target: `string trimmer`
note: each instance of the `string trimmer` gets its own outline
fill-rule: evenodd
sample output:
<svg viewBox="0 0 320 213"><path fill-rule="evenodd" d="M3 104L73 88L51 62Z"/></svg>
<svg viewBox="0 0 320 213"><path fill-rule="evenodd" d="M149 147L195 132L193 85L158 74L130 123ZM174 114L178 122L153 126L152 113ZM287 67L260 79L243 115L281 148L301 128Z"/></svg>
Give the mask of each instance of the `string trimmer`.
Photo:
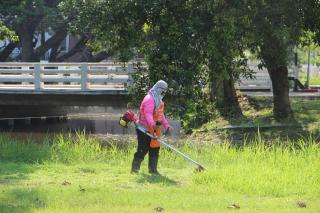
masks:
<svg viewBox="0 0 320 213"><path fill-rule="evenodd" d="M135 128L139 130L143 133L147 135L151 138L158 141L161 144L180 155L186 159L197 165L197 167L196 171L198 172L206 170L206 168L199 163L188 156L184 154L169 144L168 144L156 136L151 134L142 126L137 123L137 117L133 111L129 110L124 114L124 115L120 117L119 124L123 127L128 127L129 124L132 123L134 124Z"/></svg>

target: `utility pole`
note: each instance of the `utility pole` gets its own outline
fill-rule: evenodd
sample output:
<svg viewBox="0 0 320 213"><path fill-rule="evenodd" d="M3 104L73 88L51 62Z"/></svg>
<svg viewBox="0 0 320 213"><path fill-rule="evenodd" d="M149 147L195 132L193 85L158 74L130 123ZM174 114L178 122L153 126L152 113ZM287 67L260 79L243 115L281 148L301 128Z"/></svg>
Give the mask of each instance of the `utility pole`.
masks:
<svg viewBox="0 0 320 213"><path fill-rule="evenodd" d="M307 80L305 85L307 89L309 89L310 75L310 48L308 48L308 58L307 73Z"/></svg>

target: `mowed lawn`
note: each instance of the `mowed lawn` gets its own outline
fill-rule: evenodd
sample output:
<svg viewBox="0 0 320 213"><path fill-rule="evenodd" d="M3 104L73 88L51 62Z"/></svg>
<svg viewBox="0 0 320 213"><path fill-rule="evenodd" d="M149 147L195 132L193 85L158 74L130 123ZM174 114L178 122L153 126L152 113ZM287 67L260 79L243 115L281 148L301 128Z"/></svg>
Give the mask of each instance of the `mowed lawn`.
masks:
<svg viewBox="0 0 320 213"><path fill-rule="evenodd" d="M135 147L131 145L119 148L112 146L103 147L91 138L83 134L60 136L54 139L54 143L45 142L41 145L28 141L19 141L3 136L0 140L0 212L132 212L285 212L320 212L320 152L318 143L314 138L296 141L275 141L266 143L259 137L248 145L236 147L227 142L220 145L206 145L194 144L187 142L178 148L204 164L208 170L200 173L194 172L195 166L162 147L159 169L163 176L155 176L147 173L147 160L143 163L141 172L137 175L130 175L130 166Z"/></svg>

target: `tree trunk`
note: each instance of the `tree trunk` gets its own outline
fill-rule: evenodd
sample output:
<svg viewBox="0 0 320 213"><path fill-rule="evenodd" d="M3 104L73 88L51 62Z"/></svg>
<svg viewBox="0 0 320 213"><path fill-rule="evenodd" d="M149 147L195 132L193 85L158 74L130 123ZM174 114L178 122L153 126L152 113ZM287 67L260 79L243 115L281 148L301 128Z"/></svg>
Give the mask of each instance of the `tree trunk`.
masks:
<svg viewBox="0 0 320 213"><path fill-rule="evenodd" d="M34 31L32 30L28 30L28 29L26 30L22 30L18 33L21 35L19 35L21 43L22 51L22 61L25 62L36 62L40 60L38 59L37 59L35 54L34 51L33 41Z"/></svg>
<svg viewBox="0 0 320 213"><path fill-rule="evenodd" d="M84 34L79 40L75 46L69 51L65 54L57 58L56 57L56 61L66 61L66 60L74 55L79 52L83 50L86 46L85 46L87 42L88 42L91 37L90 35L86 34Z"/></svg>
<svg viewBox="0 0 320 213"><path fill-rule="evenodd" d="M234 86L234 82L232 78L228 79L230 80L220 80L212 81L211 83L210 90L210 94L211 100L215 101L220 109L223 109L224 113L231 114L229 113L240 115L242 115L242 113L240 105L237 98L236 91Z"/></svg>
<svg viewBox="0 0 320 213"><path fill-rule="evenodd" d="M51 48L51 50L49 60L51 62L56 62L57 55L61 52L59 51L58 50L58 46L55 46Z"/></svg>
<svg viewBox="0 0 320 213"><path fill-rule="evenodd" d="M0 52L0 61L2 62L6 61L6 60L12 52L17 45L17 43L12 42L8 44L3 51Z"/></svg>
<svg viewBox="0 0 320 213"><path fill-rule="evenodd" d="M286 66L281 66L277 68L271 68L272 67L267 64L267 68L272 82L273 94L273 103L274 105L273 110L274 116L276 120L282 120L293 117L293 113L291 107L289 97L289 89L288 74L288 70Z"/></svg>
<svg viewBox="0 0 320 213"><path fill-rule="evenodd" d="M35 53L38 57L39 58L43 55L50 49L54 47L58 47L61 43L66 37L67 35L67 31L66 26L61 26L61 28L49 39L43 43L41 43L41 46L37 47L35 51Z"/></svg>
<svg viewBox="0 0 320 213"><path fill-rule="evenodd" d="M223 80L212 80L210 84L210 97L211 101L213 101L217 103L217 104L222 106L224 103L224 93Z"/></svg>

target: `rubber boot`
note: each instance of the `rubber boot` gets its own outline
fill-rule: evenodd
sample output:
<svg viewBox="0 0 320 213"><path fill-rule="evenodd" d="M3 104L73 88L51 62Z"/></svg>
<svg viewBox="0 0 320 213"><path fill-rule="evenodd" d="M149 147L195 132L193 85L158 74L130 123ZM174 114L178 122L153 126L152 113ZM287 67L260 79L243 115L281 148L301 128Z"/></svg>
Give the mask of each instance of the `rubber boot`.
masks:
<svg viewBox="0 0 320 213"><path fill-rule="evenodd" d="M149 157L149 165L148 163L149 173L151 174L160 175L160 174L157 169L158 161L158 157Z"/></svg>
<svg viewBox="0 0 320 213"><path fill-rule="evenodd" d="M131 174L135 174L139 173L140 167L143 160L144 159L134 158L132 162Z"/></svg>

